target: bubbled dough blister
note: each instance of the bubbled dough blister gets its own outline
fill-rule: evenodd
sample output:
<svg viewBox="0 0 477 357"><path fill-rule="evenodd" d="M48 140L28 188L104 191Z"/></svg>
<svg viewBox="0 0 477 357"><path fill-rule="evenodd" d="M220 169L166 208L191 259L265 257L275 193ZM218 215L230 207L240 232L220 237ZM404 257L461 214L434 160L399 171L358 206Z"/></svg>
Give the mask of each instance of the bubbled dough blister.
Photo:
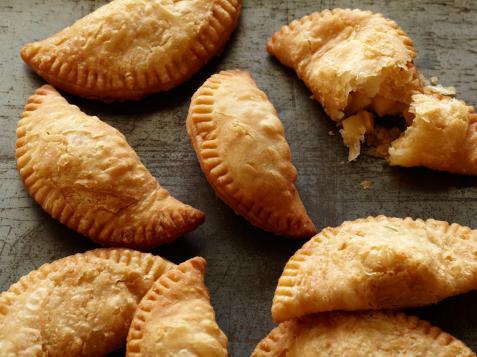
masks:
<svg viewBox="0 0 477 357"><path fill-rule="evenodd" d="M20 356L82 356L87 357L102 356L124 345L130 324L138 304L157 278L175 265L159 257L126 249L111 249L103 248L67 257L43 266L27 275L0 295L0 354L7 357Z"/></svg>

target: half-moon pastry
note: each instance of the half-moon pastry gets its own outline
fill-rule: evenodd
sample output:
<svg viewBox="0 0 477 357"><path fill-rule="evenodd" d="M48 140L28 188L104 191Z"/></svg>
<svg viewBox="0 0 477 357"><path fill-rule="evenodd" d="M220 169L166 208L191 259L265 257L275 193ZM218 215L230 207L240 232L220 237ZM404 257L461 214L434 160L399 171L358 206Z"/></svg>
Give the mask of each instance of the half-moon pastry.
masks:
<svg viewBox="0 0 477 357"><path fill-rule="evenodd" d="M425 221L377 216L345 222L337 228L326 228L308 242L289 259L279 280L273 301L272 314L275 321L279 322L313 313L338 310L364 310L391 309L422 306L435 303L445 298L477 289L477 231L455 224L430 219Z"/></svg>
<svg viewBox="0 0 477 357"><path fill-rule="evenodd" d="M227 338L216 323L214 311L210 303L209 295L204 283L205 259L197 257L185 262L170 270L157 281L141 301L136 312L129 331L126 356L131 357L178 356L210 357L227 357Z"/></svg>
<svg viewBox="0 0 477 357"><path fill-rule="evenodd" d="M338 122L365 109L374 111L380 116L403 113L409 105L413 92L422 88L413 62L415 55L412 41L395 22L385 18L381 15L367 11L344 9L334 9L314 13L292 22L273 35L268 44L267 51L285 65L294 69L323 107L327 114L334 120Z"/></svg>
<svg viewBox="0 0 477 357"><path fill-rule="evenodd" d="M241 5L241 0L198 0L182 1L160 0L113 0L75 23L71 26L44 40L27 44L21 51L22 58L36 72L47 81L55 86L71 93L86 97L107 100L118 100L137 99L149 93L163 91L173 88L189 78L221 51L238 22Z"/></svg>
<svg viewBox="0 0 477 357"><path fill-rule="evenodd" d="M259 89L249 73L237 70L229 70L213 75L197 90L192 99L187 120L187 130L203 172L211 185L221 199L255 226L279 235L301 238L309 237L315 233L315 227L306 212L295 186L297 172L291 161L290 149L284 135L284 129L273 106L264 92Z"/></svg>
<svg viewBox="0 0 477 357"><path fill-rule="evenodd" d="M308 316L300 320L293 320L282 323L257 345L251 357L311 357L322 356L333 357L352 356L359 357L412 356L469 357L476 356L464 343L428 323L417 318L400 313L390 312L374 312L342 313L336 312Z"/></svg>
<svg viewBox="0 0 477 357"><path fill-rule="evenodd" d="M463 101L448 97L435 94L417 94L412 97L412 103L409 111L413 118L412 124L406 130L402 136L393 142L389 150L389 164L408 167L421 166L437 170L446 171L453 173L477 175L477 116L471 106L466 105Z"/></svg>
<svg viewBox="0 0 477 357"><path fill-rule="evenodd" d="M142 298L150 288L155 280L175 265L159 257L127 249L111 249L103 248L67 257L45 265L23 277L0 296L0 356L39 356L86 357L103 356L123 346L136 308Z"/></svg>
<svg viewBox="0 0 477 357"><path fill-rule="evenodd" d="M121 133L96 117L88 116L69 103L51 86L46 85L37 90L29 99L17 128L16 157L20 175L28 191L44 210L60 222L102 244L143 248L151 248L170 241L194 229L204 221L203 213L174 199L155 179L145 167Z"/></svg>

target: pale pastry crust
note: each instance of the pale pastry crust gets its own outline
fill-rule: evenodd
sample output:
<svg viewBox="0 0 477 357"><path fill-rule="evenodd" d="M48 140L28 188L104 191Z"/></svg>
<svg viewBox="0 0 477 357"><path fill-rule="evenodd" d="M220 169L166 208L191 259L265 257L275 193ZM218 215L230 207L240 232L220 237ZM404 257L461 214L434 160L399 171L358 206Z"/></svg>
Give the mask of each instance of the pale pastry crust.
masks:
<svg viewBox="0 0 477 357"><path fill-rule="evenodd" d="M211 185L221 199L255 226L279 235L301 238L313 235L317 231L307 214L295 186L297 172L291 161L290 149L284 135L284 129L274 107L269 101L265 93L259 89L249 73L237 70L229 70L213 75L197 90L192 99L187 120L187 130L203 172Z"/></svg>
<svg viewBox="0 0 477 357"><path fill-rule="evenodd" d="M334 312L308 316L300 320L292 320L282 323L260 342L251 357L314 357L318 356L341 357L345 356L364 357L402 356L441 357L470 357L475 355L465 344L427 322L411 316L396 312L369 312L347 313Z"/></svg>
<svg viewBox="0 0 477 357"><path fill-rule="evenodd" d="M127 249L114 249L102 248L70 256L45 265L23 277L0 295L0 351L1 357L32 356L92 357L102 356L119 348L125 344L129 326L139 302L157 279L166 271L175 265L160 257Z"/></svg>
<svg viewBox="0 0 477 357"><path fill-rule="evenodd" d="M273 35L268 44L267 51L285 65L294 69L333 120L339 121L364 109L371 110L382 116L388 114L401 114L408 106L414 91L419 91L422 86L413 63L415 56L412 41L395 22L385 18L380 14L367 11L344 9L333 9L314 13L292 22Z"/></svg>
<svg viewBox="0 0 477 357"><path fill-rule="evenodd" d="M30 97L17 127L16 155L18 170L27 190L46 212L62 223L101 244L144 248L151 248L170 241L194 229L204 221L203 213L174 199L167 191L163 189L141 162L137 155L120 132L95 117L88 116L66 101L53 87L46 85L39 89Z"/></svg>
<svg viewBox="0 0 477 357"><path fill-rule="evenodd" d="M359 156L361 148L361 143L365 142L365 135L370 132L374 131L374 118L372 114L366 111L361 111L347 118L342 121L342 127L343 127L340 131L345 146L349 148L348 161L353 161Z"/></svg>
<svg viewBox="0 0 477 357"><path fill-rule="evenodd" d="M149 93L163 91L173 88L189 78L222 50L238 22L241 6L241 0L188 0L184 1L166 0L113 0L60 32L44 40L27 44L21 51L22 58L36 72L48 82L61 89L81 96L106 100L118 100L137 99Z"/></svg>
<svg viewBox="0 0 477 357"><path fill-rule="evenodd" d="M412 97L412 102L409 111L414 117L411 125L399 139L395 140L389 150L389 161L391 165L406 166L404 167L422 166L438 170L461 174L477 175L477 117L473 108L462 101L449 97L436 94L417 94Z"/></svg>
<svg viewBox="0 0 477 357"><path fill-rule="evenodd" d="M341 226L334 228L326 228L310 240L289 259L279 280L272 306L272 314L275 321L279 322L313 313L340 310L363 310L390 309L421 306L435 303L445 298L477 289L477 231L459 225L430 219L426 221L379 216L344 222Z"/></svg>
<svg viewBox="0 0 477 357"><path fill-rule="evenodd" d="M205 259L197 257L185 262L170 270L158 279L140 303L136 312L129 331L126 357L154 357L158 356L169 357L179 356L212 357L227 357L227 338L216 323L214 311L210 303L209 295L204 283Z"/></svg>

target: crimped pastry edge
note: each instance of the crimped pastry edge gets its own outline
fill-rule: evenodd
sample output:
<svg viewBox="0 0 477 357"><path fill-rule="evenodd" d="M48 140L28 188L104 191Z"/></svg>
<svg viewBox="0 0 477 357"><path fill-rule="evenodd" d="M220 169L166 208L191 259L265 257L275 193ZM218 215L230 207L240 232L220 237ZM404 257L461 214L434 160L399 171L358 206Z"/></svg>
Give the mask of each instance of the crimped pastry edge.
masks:
<svg viewBox="0 0 477 357"><path fill-rule="evenodd" d="M149 316L152 314L154 304L169 291L173 290L175 285L181 284L181 275L184 275L193 270L199 271L202 276L205 273L206 261L203 257L196 257L176 266L175 269L171 269L158 279L156 281L140 302L137 309L131 324L127 340L127 344L126 357L138 357L142 356L141 351L141 344L144 337L143 329ZM210 300L207 290L201 291L206 299ZM226 350L227 346L221 346Z"/></svg>
<svg viewBox="0 0 477 357"><path fill-rule="evenodd" d="M307 238L317 232L314 225L309 217L283 221L274 212L266 207L255 202L244 202L236 197L240 191L238 187L232 188L234 180L229 173L228 169L223 163L217 150L217 143L216 126L213 115L214 100L213 98L215 91L219 89L222 81L231 77L242 76L248 76L253 80L250 72L235 69L223 71L213 75L196 91L192 98L186 123L188 133L202 170L207 180L219 197L228 205L254 225L260 228L273 233L293 238ZM203 143L199 144L197 137L206 132L207 139L203 139ZM281 229L274 229L270 227L286 227ZM212 173L212 170L218 171L217 175ZM294 233L302 230L301 234ZM302 228L306 226L313 228Z"/></svg>
<svg viewBox="0 0 477 357"><path fill-rule="evenodd" d="M136 227L131 239L127 240L123 239L121 227L116 226L114 219L103 225L96 224L94 211L90 210L86 215L79 216L72 207L58 190L50 189L50 186L44 183L45 179L37 176L34 169L34 163L27 147L28 143L25 138L27 131L24 125L30 114L36 110L44 101L47 96L56 96L65 100L51 85L44 85L35 91L33 95L29 97L21 118L17 125L16 155L17 167L21 178L28 192L41 207L50 215L61 223L102 245L107 246L119 245L130 248L147 249L170 242L186 233L195 229L204 222L205 217L203 213L197 209L179 201L182 207L174 209L169 209L161 211L167 218L151 215L148 222ZM157 188L142 200L137 202L137 205L148 204L152 207L155 201L170 197L169 193L158 184ZM174 225L173 229L167 226L171 221ZM77 107L68 103L73 109ZM123 137L125 136L115 129ZM88 224L84 224L87 220Z"/></svg>
<svg viewBox="0 0 477 357"><path fill-rule="evenodd" d="M212 9L213 16L209 20L207 25L203 26L197 36L195 44L190 48L179 58L173 58L165 67L165 73L157 73L156 68L146 73L134 72L132 76L124 77L122 81L123 86L118 89L104 89L104 79L93 69L82 70L80 62L74 69L66 62L61 63L62 58L56 56L46 67L40 62L37 66L33 63L38 52L32 45L41 41L29 43L21 49L20 54L23 60L40 76L53 85L70 93L91 99L97 99L108 102L113 101L138 100L148 94L170 90L187 80L200 70L203 66L222 51L238 23L242 4L242 0L216 0ZM158 83L151 85L151 77ZM52 67L56 69L54 73L50 73ZM215 43L211 38L219 38Z"/></svg>
<svg viewBox="0 0 477 357"><path fill-rule="evenodd" d="M312 321L323 316L333 316L333 314L339 314L343 315L347 314L356 315L382 314L399 320L409 328L419 330L424 336L429 336L438 344L444 347L454 342L458 343L469 350L469 357L475 356L463 342L437 327L426 321L399 311L388 311L359 312L356 313L352 312L326 313L309 315L301 319L294 319L281 323L276 327L263 339L259 342L251 356L252 357L284 357L294 335L299 326L301 320L306 321Z"/></svg>
<svg viewBox="0 0 477 357"><path fill-rule="evenodd" d="M151 280L155 281L166 271L176 265L161 257L125 248L98 248L62 258L52 262L44 264L37 269L20 278L17 282L11 285L8 290L0 294L0 317L4 316L8 313L9 308L16 298L25 292L31 286L44 280L48 279L49 275L59 270L62 265L73 262L76 266L80 266L82 261L90 262L96 260L104 260L128 266L135 265L142 269L145 277L152 273Z"/></svg>
<svg viewBox="0 0 477 357"><path fill-rule="evenodd" d="M345 12L359 12L383 18L392 28L396 30L399 35L403 40L403 42L406 46L409 55L414 59L416 55L412 40L402 28L393 20L386 18L382 13L378 13L367 10L344 8L346 9L338 8L326 9L321 11L313 12L313 13L294 20L287 25L281 26L279 30L273 34L267 43L267 50L270 55L274 55L273 48L279 37L299 26L305 25L307 22L311 22L317 19L320 19L325 16L332 16L338 13Z"/></svg>
<svg viewBox="0 0 477 357"><path fill-rule="evenodd" d="M300 317L287 312L287 306L295 300L296 296L296 290L292 288L296 285L296 281L302 262L312 255L312 250L311 246L315 243L323 239L331 239L336 236L338 232L350 225L366 222L385 222L399 224L423 224L427 225L432 224L441 227L444 232L453 231L456 236L462 233L472 231L469 227L460 225L456 223L449 224L448 222L431 219L414 219L410 217L403 218L389 217L382 215L377 216L370 216L350 221L345 221L340 225L336 227L327 227L308 241L288 260L278 281L272 304L272 316L274 321L278 323L294 318Z"/></svg>

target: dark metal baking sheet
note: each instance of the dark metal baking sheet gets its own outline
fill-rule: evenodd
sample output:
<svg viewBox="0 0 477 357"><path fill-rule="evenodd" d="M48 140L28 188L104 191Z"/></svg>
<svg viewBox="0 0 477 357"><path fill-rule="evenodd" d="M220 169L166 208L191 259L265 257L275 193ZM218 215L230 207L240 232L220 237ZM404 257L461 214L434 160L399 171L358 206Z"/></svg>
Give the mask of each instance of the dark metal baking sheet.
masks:
<svg viewBox="0 0 477 357"><path fill-rule="evenodd" d="M385 0L341 1L292 0L284 1L244 0L244 7L240 25L223 54L187 83L168 93L152 95L139 102L108 104L67 97L87 113L97 115L124 133L149 169L174 196L206 212L206 222L200 229L154 252L177 262L196 255L203 255L208 261L207 281L219 323L229 338L230 356L248 356L258 341L273 327L270 310L274 288L285 262L302 243L269 235L253 227L236 215L216 197L200 170L187 136L184 123L191 95L209 75L219 70L237 68L250 70L261 88L267 92L283 121L299 175L298 187L311 216L319 227L338 225L344 220L380 214L440 219L476 227L477 195L476 179L426 170L390 168L384 161L362 156L356 163L346 164L346 153L336 129L295 74L267 56L264 44L274 31L291 20L324 8L349 7L378 11L397 21L414 39L418 55L417 64L426 77L437 76L443 84L456 86L459 97L476 106L477 2L472 0L436 1ZM95 247L92 243L50 218L26 193L17 174L14 157L15 127L27 97L43 82L25 67L18 54L19 48L26 42L47 37L108 1L75 0L0 0L0 289L4 290L21 276L47 262ZM477 293L469 293L414 312L461 339L477 351ZM365 191L359 184L367 178L373 185Z"/></svg>

